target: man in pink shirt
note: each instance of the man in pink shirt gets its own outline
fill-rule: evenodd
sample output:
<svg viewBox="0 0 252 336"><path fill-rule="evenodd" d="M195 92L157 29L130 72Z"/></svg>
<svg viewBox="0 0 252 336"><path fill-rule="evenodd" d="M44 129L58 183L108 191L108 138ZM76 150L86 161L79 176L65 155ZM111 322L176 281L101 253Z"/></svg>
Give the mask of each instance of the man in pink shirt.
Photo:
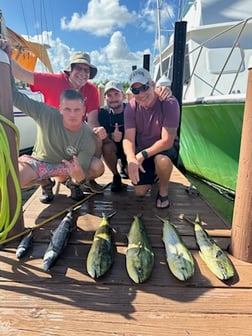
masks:
<svg viewBox="0 0 252 336"><path fill-rule="evenodd" d="M124 112L124 128L125 130L123 144L123 148L127 158L128 167L128 175L135 187L135 194L138 196L144 196L155 182L156 175L159 181L158 186L158 191L156 199L156 208L161 209L169 208L170 203L168 197L168 187L174 161L178 154L177 130L179 126L180 112L178 103L175 97L171 96L168 99L161 101L155 90L155 85L148 71L142 68L138 68L131 73L129 79L130 87L133 97L127 105Z"/></svg>

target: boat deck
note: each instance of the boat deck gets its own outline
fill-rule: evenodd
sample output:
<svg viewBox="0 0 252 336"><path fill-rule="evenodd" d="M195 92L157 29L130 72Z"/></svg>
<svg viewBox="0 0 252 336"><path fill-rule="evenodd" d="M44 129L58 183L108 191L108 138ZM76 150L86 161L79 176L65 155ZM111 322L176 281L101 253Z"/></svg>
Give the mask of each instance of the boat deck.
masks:
<svg viewBox="0 0 252 336"><path fill-rule="evenodd" d="M230 257L236 269L235 277L229 282L222 282L211 273L199 257L192 226L179 219L179 215L183 213L193 219L196 213L199 213L208 231L223 249L227 249L230 242L230 227L203 199L200 195L190 194L184 190L190 184L179 171L174 168L168 194L173 205L167 210L159 210L155 208L154 203L156 191L155 187L150 195L140 199L135 198L133 189L128 180L123 181L128 184L127 191L112 194L108 186L102 195L89 195L74 213L78 229L73 232L67 246L53 268L47 273L42 268L42 259L49 242L51 230L56 227L69 208L76 205L68 197L68 190L63 186L56 186L55 201L50 205L42 205L38 199L40 192L39 188L23 206L25 227L44 224L34 231L34 242L31 250L21 261L16 258L17 241L2 246L0 253L0 334L20 336L35 335L85 335L89 336L108 335L124 336L183 335L205 336L220 335L251 335L252 319L252 265ZM134 284L128 276L125 265L125 252L127 244L127 235L134 215L141 213L155 254L155 265L150 279L145 284ZM101 220L102 212L109 214L116 210L116 215L110 220L117 249L117 253L113 267L105 276L95 281L88 276L86 269L86 259L94 233ZM189 281L182 282L173 277L167 266L162 238L162 223L155 215L164 217L168 214L195 258L195 274ZM97 181L107 186L111 179L111 174L107 172Z"/></svg>

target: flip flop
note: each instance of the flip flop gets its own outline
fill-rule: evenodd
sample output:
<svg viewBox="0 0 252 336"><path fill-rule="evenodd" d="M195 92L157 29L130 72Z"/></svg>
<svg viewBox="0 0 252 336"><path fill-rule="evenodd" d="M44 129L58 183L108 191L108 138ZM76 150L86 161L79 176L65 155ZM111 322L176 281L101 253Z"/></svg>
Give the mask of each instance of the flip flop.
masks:
<svg viewBox="0 0 252 336"><path fill-rule="evenodd" d="M156 205L156 208L159 209L166 209L170 207L170 203L168 197L168 195L164 196L161 196L158 191L156 198L156 204L157 202L158 200L162 203L166 201L168 201L168 204L164 207L158 206Z"/></svg>

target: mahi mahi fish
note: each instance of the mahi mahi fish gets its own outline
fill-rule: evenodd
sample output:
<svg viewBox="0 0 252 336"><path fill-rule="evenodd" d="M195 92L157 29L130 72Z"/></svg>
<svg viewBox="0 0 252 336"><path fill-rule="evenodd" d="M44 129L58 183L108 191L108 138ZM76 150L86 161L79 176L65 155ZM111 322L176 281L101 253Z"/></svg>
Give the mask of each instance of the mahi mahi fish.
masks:
<svg viewBox="0 0 252 336"><path fill-rule="evenodd" d="M116 212L107 217L104 213L102 214L103 218L96 231L94 236L92 245L88 253L86 265L88 274L93 278L98 278L105 274L109 270L113 264L116 250L113 240L112 230L109 224L109 220Z"/></svg>
<svg viewBox="0 0 252 336"><path fill-rule="evenodd" d="M213 238L209 236L205 229L203 227L199 215L197 214L194 221L190 220L184 216L182 217L189 222L194 225L194 230L197 243L199 250L199 254L208 267L213 273L215 276L221 280L227 280L233 277L235 272L234 273L234 268L230 260L226 254L216 243Z"/></svg>
<svg viewBox="0 0 252 336"><path fill-rule="evenodd" d="M191 253L185 245L177 230L168 218L164 219L158 216L157 216L163 223L163 235L162 239L165 246L166 255L166 259L170 270L175 277L183 282L193 276L194 272L194 261Z"/></svg>
<svg viewBox="0 0 252 336"><path fill-rule="evenodd" d="M75 224L73 224L72 218L72 210L69 210L67 214L62 220L55 230L53 231L50 242L46 251L43 258L43 268L46 272L47 271L52 267L66 246L71 233L75 227Z"/></svg>
<svg viewBox="0 0 252 336"><path fill-rule="evenodd" d="M141 215L135 216L128 234L128 246L126 252L126 266L129 277L136 283L142 283L146 281L150 277L154 264L154 255L149 239L147 235L146 229L141 219Z"/></svg>
<svg viewBox="0 0 252 336"><path fill-rule="evenodd" d="M28 234L23 237L18 246L16 252L16 257L19 259L23 257L28 252L32 245L33 237L33 231L31 230Z"/></svg>

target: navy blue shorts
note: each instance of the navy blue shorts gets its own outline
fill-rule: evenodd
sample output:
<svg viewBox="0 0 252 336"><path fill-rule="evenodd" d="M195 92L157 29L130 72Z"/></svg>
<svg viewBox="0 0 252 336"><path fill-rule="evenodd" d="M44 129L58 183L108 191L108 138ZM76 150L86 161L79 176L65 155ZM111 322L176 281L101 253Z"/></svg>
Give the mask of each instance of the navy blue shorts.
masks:
<svg viewBox="0 0 252 336"><path fill-rule="evenodd" d="M140 179L137 185L145 185L150 184L151 186L154 182L156 175L155 170L155 166L154 159L155 155L145 160L144 160L142 165L145 171L145 173L144 173L139 170L139 177ZM169 157L173 163L176 160L178 152L178 151L175 145L171 149L158 153Z"/></svg>

